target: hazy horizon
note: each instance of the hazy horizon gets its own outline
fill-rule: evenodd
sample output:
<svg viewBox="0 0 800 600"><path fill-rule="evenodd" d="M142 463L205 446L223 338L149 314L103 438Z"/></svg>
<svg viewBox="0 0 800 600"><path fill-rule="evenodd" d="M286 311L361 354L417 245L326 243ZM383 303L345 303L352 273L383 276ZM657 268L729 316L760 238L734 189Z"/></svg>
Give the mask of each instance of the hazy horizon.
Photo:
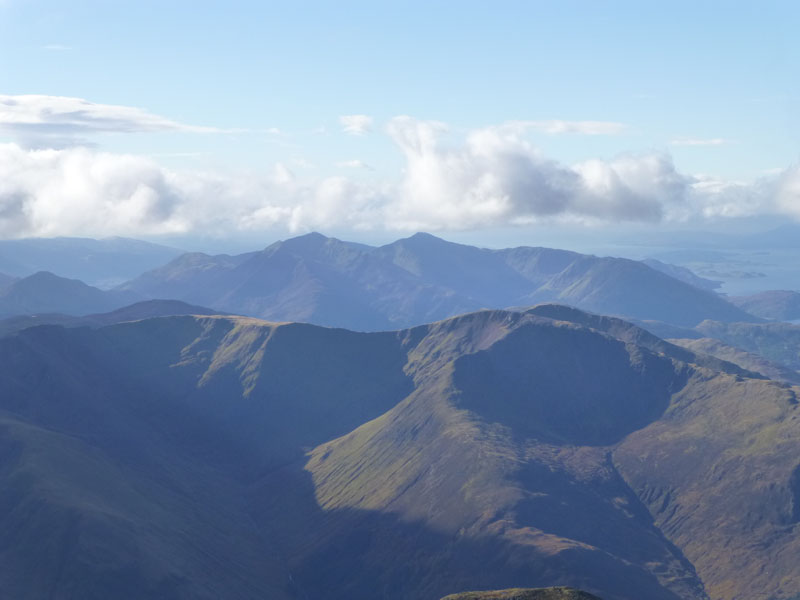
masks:
<svg viewBox="0 0 800 600"><path fill-rule="evenodd" d="M516 245L562 237L575 248L582 235L614 244L618 231L732 230L746 228L749 219L774 225L800 217L795 77L799 43L793 31L800 9L788 2L759 7L681 2L659 7L621 1L606 9L577 1L569 6L519 3L460 5L457 15L445 5L417 3L380 7L356 1L337 7L315 2L304 8L245 2L230 5L80 2L67 8L51 0L0 1L0 55L15 58L0 62L0 237L126 235L190 247L196 239L241 248L240 240L274 240L314 230L357 241L386 241L421 230L479 246Z"/></svg>

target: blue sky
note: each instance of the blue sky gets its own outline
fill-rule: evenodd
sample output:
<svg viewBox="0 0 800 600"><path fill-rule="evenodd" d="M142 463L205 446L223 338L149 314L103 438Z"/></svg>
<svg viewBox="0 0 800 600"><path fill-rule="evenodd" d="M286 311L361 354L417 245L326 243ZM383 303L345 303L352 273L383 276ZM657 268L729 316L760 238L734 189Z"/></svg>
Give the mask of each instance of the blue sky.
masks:
<svg viewBox="0 0 800 600"><path fill-rule="evenodd" d="M594 227L624 223L690 224L768 215L791 219L799 213L795 167L800 153L798 74L800 8L796 3L678 2L324 2L165 2L0 0L0 93L15 103L0 119L0 139L9 155L0 164L14 170L0 199L0 236L115 233L145 235L323 230L396 232L418 228L459 231L570 225ZM75 108L64 97L109 107L79 123L56 121L47 115ZM107 122L118 107L140 109L138 113ZM89 177L56 200L55 187ZM104 181L90 179L97 160L103 162ZM18 174L40 169L35 185ZM76 213L99 213L92 218L63 217ZM60 155L42 158L47 147ZM24 215L11 219L16 206Z"/></svg>

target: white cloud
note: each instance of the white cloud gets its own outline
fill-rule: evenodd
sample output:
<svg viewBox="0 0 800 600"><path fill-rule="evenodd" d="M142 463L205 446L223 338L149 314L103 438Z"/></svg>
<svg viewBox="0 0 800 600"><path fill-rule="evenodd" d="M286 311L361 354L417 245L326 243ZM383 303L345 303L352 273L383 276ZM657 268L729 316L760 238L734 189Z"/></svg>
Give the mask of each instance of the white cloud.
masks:
<svg viewBox="0 0 800 600"><path fill-rule="evenodd" d="M12 136L25 145L36 147L66 146L81 143L81 136L103 133L132 133L173 131L203 133L220 133L219 129L184 124L134 107L93 103L80 98L42 95L0 95L0 133Z"/></svg>
<svg viewBox="0 0 800 600"><path fill-rule="evenodd" d="M72 50L72 47L66 45L60 44L49 44L42 46L42 49L50 51L56 51L56 52Z"/></svg>
<svg viewBox="0 0 800 600"><path fill-rule="evenodd" d="M775 197L777 207L780 212L791 215L792 217L800 219L800 166L797 165L787 170L779 177Z"/></svg>
<svg viewBox="0 0 800 600"><path fill-rule="evenodd" d="M344 132L351 135L363 135L371 131L373 121L372 117L365 115L344 115L339 117L340 123Z"/></svg>
<svg viewBox="0 0 800 600"><path fill-rule="evenodd" d="M671 140L670 144L674 146L719 146L731 144L733 141L723 138L711 138L707 139L693 138L679 138Z"/></svg>
<svg viewBox="0 0 800 600"><path fill-rule="evenodd" d="M372 167L363 161L358 159L354 159L350 160L340 161L334 164L340 168L358 169L373 170L373 167Z"/></svg>
<svg viewBox="0 0 800 600"><path fill-rule="evenodd" d="M144 157L100 152L84 147L43 150L26 149L16 144L0 144L0 237L83 235L91 236L177 234L200 230L209 234L221 234L278 227L296 230L328 227L335 223L356 227L370 226L379 220L372 212L381 190L365 187L340 176L305 183L299 181L287 166L279 163L266 175L241 174L223 175L201 172L169 170Z"/></svg>
<svg viewBox="0 0 800 600"><path fill-rule="evenodd" d="M800 167L753 182L735 182L679 173L667 154L628 154L609 160L590 160L568 166L541 155L523 136L524 132L504 125L471 131L461 142L442 143L446 125L399 116L388 123L388 134L405 158L405 168L399 181L381 183L359 181L354 177L298 178L291 169L303 164L290 160L265 173L221 174L170 170L145 157L107 153L80 147L32 151L17 144L0 144L0 237L72 235L139 235L193 232L221 235L274 228L296 231L319 229L451 230L548 222L676 221L776 213L800 217ZM360 160L342 162L342 167L363 167Z"/></svg>
<svg viewBox="0 0 800 600"><path fill-rule="evenodd" d="M547 120L543 121L515 121L509 122L506 126L513 130L516 129L520 131L528 129L537 130L551 135L566 134L589 135L617 135L624 132L627 128L625 124L617 122L603 121L575 121L553 120Z"/></svg>
<svg viewBox="0 0 800 600"><path fill-rule="evenodd" d="M400 228L423 229L467 228L515 223L519 224L554 218L593 220L657 220L663 217L671 206L685 202L691 180L677 173L669 158L661 155L629 156L610 161L590 161L574 166L564 165L541 156L521 135L525 130L505 125L473 131L468 136L464 145L456 148L441 148L438 140L445 129L442 123L419 121L410 117L397 117L389 123L388 132L406 156L406 175L400 195L401 200L388 207L393 221Z"/></svg>

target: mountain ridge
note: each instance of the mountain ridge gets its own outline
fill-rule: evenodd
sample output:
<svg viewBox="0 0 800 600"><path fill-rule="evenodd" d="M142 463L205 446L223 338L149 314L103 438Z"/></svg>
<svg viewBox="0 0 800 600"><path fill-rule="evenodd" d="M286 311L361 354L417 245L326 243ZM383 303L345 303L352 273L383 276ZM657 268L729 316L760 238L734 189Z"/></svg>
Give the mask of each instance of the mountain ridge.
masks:
<svg viewBox="0 0 800 600"><path fill-rule="evenodd" d="M0 376L7 389L0 401L0 420L10 446L0 466L1 531L27 531L23 552L12 535L0 551L17 555L15 571L2 573L4 587L35 598L25 579L34 576L77 597L129 597L120 586L172 598L217 597L294 599L371 597L377 588L389 598L437 599L454 590L571 585L610 600L706 600L729 600L761 590L782 599L800 578L796 564L786 560L800 540L785 529L794 518L792 476L797 454L796 390L737 370L719 371L687 350L688 363L668 354L672 347L627 323L562 307L545 306L522 312L487 310L395 332L366 333L229 316L174 316L89 328L34 327L0 340ZM41 551L33 531L61 531L52 553ZM683 463L686 452L702 444L703 459L688 470ZM778 540L757 549L745 544L754 535ZM776 564L780 578L757 571L764 563ZM729 565L721 558L730 546L742 547ZM762 484L737 476L756 467ZM85 473L95 473L95 482L83 489Z"/></svg>
<svg viewBox="0 0 800 600"><path fill-rule="evenodd" d="M105 291L88 285L77 279L67 279L46 271L40 271L29 276L12 281L0 290L0 317L7 317L40 313L65 313L73 316L110 311L141 299L137 293L129 291Z"/></svg>
<svg viewBox="0 0 800 600"><path fill-rule="evenodd" d="M314 233L274 243L262 251L238 256L185 255L170 263L124 284L118 289L135 291L147 297L170 297L228 312L276 320L304 321L327 326L337 326L364 331L389 330L421 324L484 308L501 308L551 302L575 305L582 309L642 319L655 319L689 327L709 318L722 321L760 321L711 292L697 288L637 261L582 255L568 251L529 247L490 250L448 242L423 232L380 247L367 247Z"/></svg>

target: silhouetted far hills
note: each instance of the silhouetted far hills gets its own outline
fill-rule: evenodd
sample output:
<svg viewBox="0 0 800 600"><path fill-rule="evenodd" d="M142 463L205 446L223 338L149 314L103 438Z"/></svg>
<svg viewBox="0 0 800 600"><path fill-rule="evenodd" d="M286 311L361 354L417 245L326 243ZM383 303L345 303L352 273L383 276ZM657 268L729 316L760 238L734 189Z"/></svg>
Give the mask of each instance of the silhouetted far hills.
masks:
<svg viewBox="0 0 800 600"><path fill-rule="evenodd" d="M559 250L525 247L502 250L483 249L451 243L422 232L379 248L353 244L313 233L271 245L263 251L236 256L183 255L163 267L148 272L121 287L147 297L174 298L232 313L285 321L301 321L360 330L383 330L415 325L482 308L527 306L543 302L560 302L593 311L692 326L706 319L730 322L759 320L712 293L679 280L637 261L615 258L601 258Z"/></svg>
<svg viewBox="0 0 800 600"><path fill-rule="evenodd" d="M730 302L754 315L767 319L785 321L800 319L800 293L794 291L780 290L772 290L748 296L728 297Z"/></svg>
<svg viewBox="0 0 800 600"><path fill-rule="evenodd" d="M49 313L30 315L21 315L0 320L0 336L11 334L33 326L48 325L58 325L66 327L99 327L124 322L164 316L189 315L218 315L220 312L174 300L146 300L105 313L92 314L83 316L74 316L57 313Z"/></svg>
<svg viewBox="0 0 800 600"><path fill-rule="evenodd" d="M27 315L41 313L61 313L71 315L80 315L110 311L143 299L139 294L129 291L104 291L88 285L78 280L63 278L48 272L39 272L32 275L12 281L0 289L0 317L8 317L16 315Z"/></svg>
<svg viewBox="0 0 800 600"><path fill-rule="evenodd" d="M0 290L7 286L18 278L11 276L4 273L0 273Z"/></svg>
<svg viewBox="0 0 800 600"><path fill-rule="evenodd" d="M663 262L653 258L650 258L640 261L652 268L699 288L711 291L718 289L722 286L722 282L699 276L689 269L685 267Z"/></svg>
<svg viewBox="0 0 800 600"><path fill-rule="evenodd" d="M752 372L758 373L770 379L787 382L796 385L800 385L800 372L784 365L767 359L756 353L746 351L713 338L700 338L696 339L671 339L670 342L700 354L704 353L735 364Z"/></svg>
<svg viewBox="0 0 800 600"><path fill-rule="evenodd" d="M52 272L64 277L78 279L94 286L104 286L117 285L148 270L159 266L181 254L181 250L140 240L118 237L100 239L57 237L53 238L29 238L10 240L0 240L0 272L17 277L26 277L40 271Z"/></svg>
<svg viewBox="0 0 800 600"><path fill-rule="evenodd" d="M168 317L95 328L35 327L0 340L0 425L5 448L0 473L0 587L14 598L39 598L53 590L72 598L372 598L433 600L456 590L571 585L610 600L697 600L759 597L790 598L800 584L797 475L800 444L796 391L671 345L627 323L562 307L544 306L525 312L483 311L398 332L357 333L302 324L275 324L242 317Z"/></svg>

